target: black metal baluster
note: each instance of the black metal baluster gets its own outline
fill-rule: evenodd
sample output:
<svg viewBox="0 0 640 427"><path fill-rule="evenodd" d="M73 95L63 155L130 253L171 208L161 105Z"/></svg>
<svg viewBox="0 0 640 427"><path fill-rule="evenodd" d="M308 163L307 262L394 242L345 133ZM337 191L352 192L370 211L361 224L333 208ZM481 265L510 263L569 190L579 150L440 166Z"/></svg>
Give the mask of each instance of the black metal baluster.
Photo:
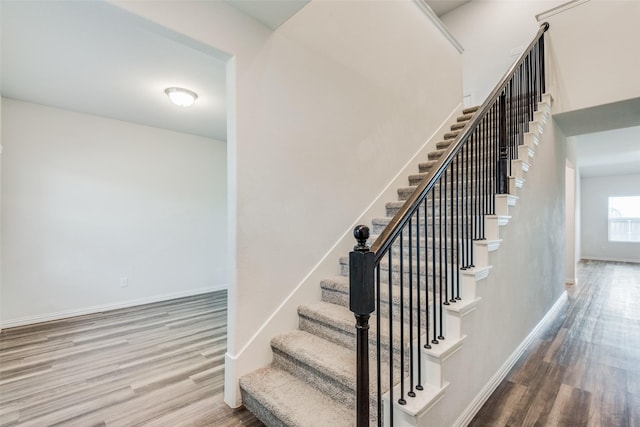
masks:
<svg viewBox="0 0 640 427"><path fill-rule="evenodd" d="M525 61L520 65L520 86L519 88L520 92L518 98L520 102L521 112L520 116L518 118L518 135L522 134L522 123L524 123L527 114L526 107L525 96L526 98L526 72Z"/></svg>
<svg viewBox="0 0 640 427"><path fill-rule="evenodd" d="M465 244L467 255L467 267L469 268L473 267L473 263L471 253L472 248L471 247L472 233L471 222L473 214L471 204L471 188L470 190L471 170L471 136L467 143L468 146L466 152L466 163L465 194L466 216L466 227Z"/></svg>
<svg viewBox="0 0 640 427"><path fill-rule="evenodd" d="M477 234L477 195L475 191L476 182L477 164L476 142L477 138L475 134L473 134L469 142L470 146L470 162L471 166L470 183L470 194L471 212L470 225L471 235L469 241L469 251L470 265L475 267L474 258L473 242L476 238Z"/></svg>
<svg viewBox="0 0 640 427"><path fill-rule="evenodd" d="M456 177L457 181L456 186L456 246L458 249L458 253L457 257L458 263L458 269L464 269L464 263L461 244L461 236L460 231L462 224L461 219L461 206L462 192L461 188L462 182L462 170L460 166L460 160L464 146L464 143L458 152L455 157L456 171Z"/></svg>
<svg viewBox="0 0 640 427"><path fill-rule="evenodd" d="M465 188L466 182L465 169L466 165L465 161L466 151L466 141L461 147L461 150L458 155L460 159L460 185L459 183L460 192L459 201L461 213L460 218L460 235L459 244L461 248L461 269L466 269L467 267L466 251L465 238L465 214L466 216L465 207Z"/></svg>
<svg viewBox="0 0 640 427"><path fill-rule="evenodd" d="M432 199L432 204L431 208L432 214L431 220L432 228L432 276L433 298L433 317L432 321L433 335L432 344L438 344L439 341L436 339L437 333L437 320L436 316L438 312L437 304L436 289L437 278L436 277L436 246L435 242L436 238L435 219L435 189L431 189Z"/></svg>
<svg viewBox="0 0 640 427"><path fill-rule="evenodd" d="M404 256L403 249L404 243L403 238L404 234L404 230L401 230L399 237L399 269L400 289L399 306L400 314L399 312L400 322L400 396L397 402L401 405L406 405L406 400L404 399L405 393L405 387L403 379L405 369L405 359L404 361L405 347L404 320ZM409 223L409 227L413 226L410 218ZM390 300L390 304L392 304L393 300Z"/></svg>
<svg viewBox="0 0 640 427"><path fill-rule="evenodd" d="M450 192L449 196L450 203L449 207L450 213L450 233L448 239L450 239L451 252L450 267L450 285L451 293L450 302L456 302L455 295L455 282L456 284L455 276L456 272L455 253L455 242L454 238L455 228L455 209L454 207L456 202L454 198L455 172L454 163L452 162L449 167L451 169L450 178Z"/></svg>
<svg viewBox="0 0 640 427"><path fill-rule="evenodd" d="M377 393L378 398L377 405L377 415L378 425L382 426L384 421L383 416L382 387L383 377L382 379L381 338L380 332L381 330L381 314L382 310L381 305L381 271L380 262L376 266L376 345L376 354L377 366L376 370L377 378Z"/></svg>
<svg viewBox="0 0 640 427"><path fill-rule="evenodd" d="M461 257L461 253L460 228L462 223L460 213L460 199L459 194L461 194L461 173L460 162L461 154L460 150L455 157L456 173L458 180L456 186L456 200L455 204L456 208L456 242L455 246L457 251L456 262L456 274L457 278L456 289L456 300L460 300L460 271L464 266Z"/></svg>
<svg viewBox="0 0 640 427"><path fill-rule="evenodd" d="M538 69L537 51L535 48L530 52L531 58L531 64L532 74L531 78L532 80L531 84L532 90L532 104L534 108L534 113L536 110L536 103L538 99L538 89L537 85Z"/></svg>
<svg viewBox="0 0 640 427"><path fill-rule="evenodd" d="M424 211L424 228L425 250L425 305L426 309L425 318L425 323L426 337L425 341L424 348L429 349L431 348L430 339L430 326L432 322L431 320L429 304L429 281L428 260L429 262L428 239L429 234L428 231L428 193L423 201Z"/></svg>
<svg viewBox="0 0 640 427"><path fill-rule="evenodd" d="M493 161L492 163L493 171L492 175L493 179L493 188L494 194L499 194L499 187L498 189L499 182L497 176L498 172L499 150L498 142L499 138L499 99L494 103L493 118L493 135L492 139ZM495 199L494 201L494 214L495 212Z"/></svg>
<svg viewBox="0 0 640 427"><path fill-rule="evenodd" d="M481 203L480 238L483 241L485 237L485 223L484 219L488 210L487 205L488 198L487 197L487 187L486 189L487 181L487 151L486 142L487 138L486 134L487 122L487 116L483 120L483 129L480 147L481 155L481 181L480 185L482 197Z"/></svg>
<svg viewBox="0 0 640 427"><path fill-rule="evenodd" d="M529 93L527 97L528 102L529 114L528 119L526 123L527 131L529 131L529 124L533 119L534 108L533 107L533 97L535 93L533 86L533 70L532 57L532 53L530 52L527 57L528 77L528 87Z"/></svg>
<svg viewBox="0 0 640 427"><path fill-rule="evenodd" d="M409 254L409 354L410 364L409 368L410 384L408 395L410 397L415 397L414 386L414 358L413 343L414 337L413 333L414 327L413 316L414 318L413 309L413 253L412 248L413 244L412 239L412 228L413 216L412 216L409 223L408 235L409 247L408 246ZM420 225L419 216L416 222L416 228L419 229Z"/></svg>
<svg viewBox="0 0 640 427"><path fill-rule="evenodd" d="M480 174L481 170L481 158L480 148L481 136L478 131L478 136L474 142L476 147L476 155L475 162L476 166L475 177L475 187L476 197L475 201L476 205L476 215L475 219L476 227L476 233L473 240L477 240L480 238L481 232L480 230L481 226L480 224L482 216L481 211Z"/></svg>
<svg viewBox="0 0 640 427"><path fill-rule="evenodd" d="M475 216L474 189L474 157L475 153L474 146L474 135L472 134L468 142L469 148L469 171L470 171L468 179L469 191L468 195L470 207L469 228L468 248L469 262L469 266L473 265L472 242L475 236L475 227L474 220Z"/></svg>
<svg viewBox="0 0 640 427"><path fill-rule="evenodd" d="M388 323L389 335L388 339L389 357L389 408L391 424L393 425L394 395L394 365L393 361L394 357L393 336L393 316L392 312L393 298L393 292L392 288L393 280L393 274L392 261L393 259L391 246L388 251L388 260L389 264L388 271Z"/></svg>
<svg viewBox="0 0 640 427"><path fill-rule="evenodd" d="M499 129L498 133L499 135L499 149L498 172L498 192L505 195L508 191L507 164L507 160L508 156L507 152L506 107L506 97L504 94L500 96Z"/></svg>
<svg viewBox="0 0 640 427"><path fill-rule="evenodd" d="M442 198L443 188L446 182L446 178L441 177L439 180L438 191L439 202L438 215L439 245L438 243L438 253L439 293L439 302L438 306L439 322L439 331L438 340L444 340L443 331L443 293L446 293L446 290L443 290L443 278L446 278L446 269L443 269L443 237L442 233L443 219L443 202ZM444 173L446 175L446 168Z"/></svg>
<svg viewBox="0 0 640 427"><path fill-rule="evenodd" d="M507 114L506 118L508 125L507 129L509 133L505 136L508 138L509 147L509 157L512 159L517 157L518 153L518 147L519 143L518 139L519 105L519 78L517 79L513 79L509 86L506 100L510 104L508 108L505 107L505 114Z"/></svg>
<svg viewBox="0 0 640 427"><path fill-rule="evenodd" d="M417 352L417 384L415 388L420 391L423 390L422 381L422 363L421 338L422 332L421 313L422 309L421 298L421 258L420 233L420 227L416 227L416 242L417 264L417 282L416 286L417 298ZM417 222L420 223L420 205L418 205L416 211Z"/></svg>
<svg viewBox="0 0 640 427"><path fill-rule="evenodd" d="M539 40L539 47L541 62L540 82L541 90L541 94L546 94L546 68L545 45L545 40L543 35ZM548 23L547 26L548 29Z"/></svg>
<svg viewBox="0 0 640 427"><path fill-rule="evenodd" d="M444 236L444 240L440 242L442 253L442 246L444 246L444 262L442 270L444 271L444 280L441 276L441 279L444 283L444 298L441 299L444 305L449 305L449 286L448 282L449 278L448 263L448 236L446 235L447 229L447 218L448 210L447 193L448 185L447 187L448 168L446 168L441 179L441 192L440 217L443 218ZM442 192L444 192L444 201L443 203ZM442 234L442 228L440 232Z"/></svg>

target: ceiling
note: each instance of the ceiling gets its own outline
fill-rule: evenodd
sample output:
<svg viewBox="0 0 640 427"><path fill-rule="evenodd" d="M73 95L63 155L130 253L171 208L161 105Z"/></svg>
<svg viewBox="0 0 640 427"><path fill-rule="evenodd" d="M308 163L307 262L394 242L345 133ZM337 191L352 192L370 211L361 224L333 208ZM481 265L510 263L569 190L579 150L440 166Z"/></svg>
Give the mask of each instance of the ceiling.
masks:
<svg viewBox="0 0 640 427"><path fill-rule="evenodd" d="M135 16L105 1L50 0L1 0L1 94L5 97L226 141L226 54ZM640 100L630 100L625 102L554 116L568 136L575 136L579 167L583 176L640 173ZM224 0L229 4L272 28L277 28L311 0ZM175 107L165 95L164 89L170 86L186 87L198 93L199 97L194 106L187 108ZM470 0L425 0L439 17Z"/></svg>
<svg viewBox="0 0 640 427"><path fill-rule="evenodd" d="M48 0L1 0L1 73L0 92L5 97L120 120L226 141L226 56L221 52L131 14L106 1ZM273 29L279 26L305 6L311 0L224 0L229 4ZM163 91L170 86L184 87L197 92L198 99L192 108L177 107L170 103ZM439 16L469 0L428 0L429 4Z"/></svg>
<svg viewBox="0 0 640 427"><path fill-rule="evenodd" d="M439 17L461 6L466 3L470 2L472 0L426 0L426 2L433 11Z"/></svg>
<svg viewBox="0 0 640 427"><path fill-rule="evenodd" d="M583 135L575 137L578 167L582 177L640 174L640 126L636 126Z"/></svg>
<svg viewBox="0 0 640 427"><path fill-rule="evenodd" d="M276 29L305 6L310 0L225 0L225 2L246 14L251 16L271 29Z"/></svg>
<svg viewBox="0 0 640 427"><path fill-rule="evenodd" d="M1 25L1 92L4 97L166 129L226 141L226 64L224 55L220 52L144 20L103 1L30 1L2 0ZM163 90L171 86L185 87L196 92L199 98L192 107L185 108L172 105Z"/></svg>
<svg viewBox="0 0 640 427"><path fill-rule="evenodd" d="M640 174L640 97L554 115L554 119L562 129L566 135L575 141L577 165L582 177L598 176Z"/></svg>

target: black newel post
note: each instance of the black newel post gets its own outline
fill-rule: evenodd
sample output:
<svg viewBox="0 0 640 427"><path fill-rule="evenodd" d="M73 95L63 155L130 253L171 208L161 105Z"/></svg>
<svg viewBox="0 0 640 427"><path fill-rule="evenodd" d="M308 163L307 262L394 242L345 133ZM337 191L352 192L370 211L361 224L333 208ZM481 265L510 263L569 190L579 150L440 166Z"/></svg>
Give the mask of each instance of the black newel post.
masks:
<svg viewBox="0 0 640 427"><path fill-rule="evenodd" d="M356 353L357 363L356 414L356 427L365 427L369 425L369 366L368 335L370 314L375 310L374 289L374 254L366 244L369 234L369 228L363 225L359 225L354 230L354 236L358 242L349 256L350 280L350 310L354 313L356 320Z"/></svg>
<svg viewBox="0 0 640 427"><path fill-rule="evenodd" d="M507 132L506 113L506 95L503 93L499 98L499 127L498 131L499 145L499 155L497 171L497 190L498 194L508 194L508 144Z"/></svg>

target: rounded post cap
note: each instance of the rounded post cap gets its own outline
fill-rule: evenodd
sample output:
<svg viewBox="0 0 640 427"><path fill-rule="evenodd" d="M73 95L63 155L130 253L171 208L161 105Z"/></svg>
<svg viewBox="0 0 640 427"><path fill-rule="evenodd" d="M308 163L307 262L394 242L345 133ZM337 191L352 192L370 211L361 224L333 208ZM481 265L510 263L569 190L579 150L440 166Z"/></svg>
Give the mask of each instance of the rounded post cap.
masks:
<svg viewBox="0 0 640 427"><path fill-rule="evenodd" d="M365 225L359 225L354 228L353 234L358 243L354 248L354 250L359 251L368 251L369 249L366 244L366 243L370 236L370 232L369 228Z"/></svg>

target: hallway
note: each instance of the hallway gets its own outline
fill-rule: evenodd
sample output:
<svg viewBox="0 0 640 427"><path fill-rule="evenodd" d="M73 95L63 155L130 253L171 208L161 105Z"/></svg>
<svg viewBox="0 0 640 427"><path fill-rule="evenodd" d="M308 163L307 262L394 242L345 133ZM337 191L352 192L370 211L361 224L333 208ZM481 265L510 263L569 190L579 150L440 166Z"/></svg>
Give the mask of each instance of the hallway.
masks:
<svg viewBox="0 0 640 427"><path fill-rule="evenodd" d="M490 426L572 426L632 427L640 426L640 264L591 261L582 261L578 266L578 285L569 287L567 304L561 315L544 330L489 399L471 423L471 427Z"/></svg>

